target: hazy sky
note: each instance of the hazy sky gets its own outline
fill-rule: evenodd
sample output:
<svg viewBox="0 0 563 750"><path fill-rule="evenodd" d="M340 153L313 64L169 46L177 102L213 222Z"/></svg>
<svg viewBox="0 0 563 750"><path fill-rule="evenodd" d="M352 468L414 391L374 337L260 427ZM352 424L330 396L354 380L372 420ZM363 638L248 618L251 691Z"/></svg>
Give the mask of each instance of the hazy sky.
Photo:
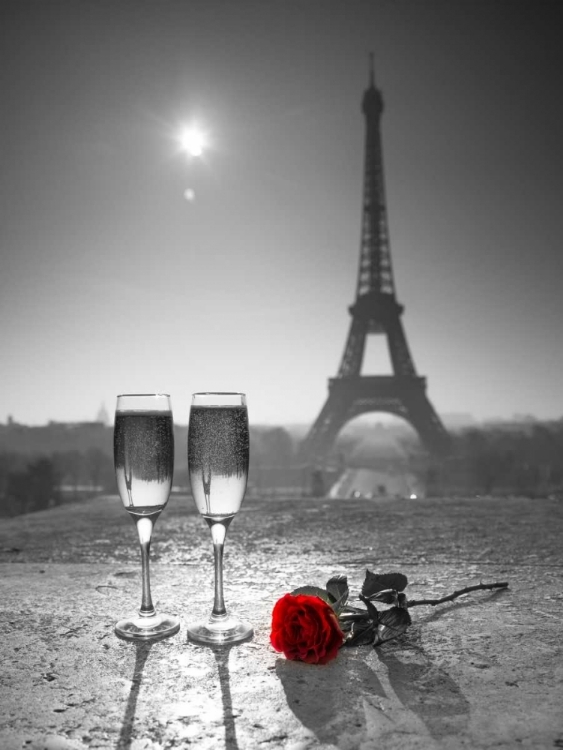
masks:
<svg viewBox="0 0 563 750"><path fill-rule="evenodd" d="M364 132L361 99L368 80L368 52L375 51L376 80L384 95L383 142L391 247L398 300L405 305L404 326L418 373L428 377L428 394L438 412L470 412L478 419L529 412L541 418L563 417L563 303L561 249L563 234L563 50L558 0L298 0L48 0L4 0L0 5L1 170L0 275L0 422L9 416L29 424L94 418L103 401L112 413L117 392L170 392L177 422L185 423L193 390L246 390L252 423L312 423L327 396L327 379L336 375L348 331L359 260ZM208 133L210 147L199 160L180 153L177 136L183 126L195 122Z"/></svg>

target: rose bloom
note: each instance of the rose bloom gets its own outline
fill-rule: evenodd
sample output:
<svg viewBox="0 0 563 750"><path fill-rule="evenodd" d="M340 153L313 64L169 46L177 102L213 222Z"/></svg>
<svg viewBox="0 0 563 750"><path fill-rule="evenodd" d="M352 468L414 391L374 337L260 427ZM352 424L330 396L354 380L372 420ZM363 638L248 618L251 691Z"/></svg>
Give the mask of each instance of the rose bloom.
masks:
<svg viewBox="0 0 563 750"><path fill-rule="evenodd" d="M276 651L283 652L287 659L303 661L312 664L325 664L336 656L344 638L334 611L324 600L316 596L297 594L298 595L287 594L277 601L272 613L272 627L270 639L271 644Z"/></svg>

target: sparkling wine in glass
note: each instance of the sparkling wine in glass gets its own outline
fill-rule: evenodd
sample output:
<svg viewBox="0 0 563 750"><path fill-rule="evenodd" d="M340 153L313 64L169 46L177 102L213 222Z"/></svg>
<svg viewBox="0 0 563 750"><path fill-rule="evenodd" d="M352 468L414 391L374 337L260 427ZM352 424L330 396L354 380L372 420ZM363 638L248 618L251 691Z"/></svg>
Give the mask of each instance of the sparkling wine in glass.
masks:
<svg viewBox="0 0 563 750"><path fill-rule="evenodd" d="M123 505L136 525L141 549L142 571L142 601L138 614L121 620L115 626L116 635L126 639L146 641L168 637L178 632L180 625L179 618L157 613L151 599L149 568L149 555L152 532L157 519L167 503L172 485L174 462L174 445L173 422L170 400L168 394L130 394L118 396L115 418L114 439L114 459L117 485Z"/></svg>
<svg viewBox="0 0 563 750"><path fill-rule="evenodd" d="M197 643L213 645L231 644L251 638L253 634L252 625L228 613L225 607L223 593L223 550L227 529L239 509L245 494L248 474L249 452L249 430L245 393L194 393L192 399L188 431L188 466L192 495L197 508L210 528L213 543L215 570L214 601L212 613L207 620L188 624L187 631L189 639Z"/></svg>

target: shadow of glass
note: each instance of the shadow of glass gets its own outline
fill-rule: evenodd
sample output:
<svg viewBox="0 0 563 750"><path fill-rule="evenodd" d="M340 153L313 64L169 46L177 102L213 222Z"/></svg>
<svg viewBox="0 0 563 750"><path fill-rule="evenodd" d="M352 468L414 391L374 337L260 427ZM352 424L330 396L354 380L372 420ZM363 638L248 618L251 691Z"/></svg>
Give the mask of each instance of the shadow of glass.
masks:
<svg viewBox="0 0 563 750"><path fill-rule="evenodd" d="M136 654L134 670L130 692L128 698L120 733L115 750L129 750L132 740L132 732L135 716L138 696L142 679L144 667L149 653L153 645L152 642L140 642L134 644L136 650Z"/></svg>
<svg viewBox="0 0 563 750"><path fill-rule="evenodd" d="M442 739L446 736L459 736L466 729L470 712L470 705L460 688L447 672L435 664L420 645L411 641L401 645L387 645L375 649L379 661L387 667L389 682L402 706L417 715L434 739Z"/></svg>
<svg viewBox="0 0 563 750"><path fill-rule="evenodd" d="M281 658L276 661L276 672L283 686L289 707L304 726L313 731L322 743L337 743L339 738L345 737L347 746L357 746L366 735L366 714L364 704L365 700L385 698L385 692L376 674L366 663L366 654L361 651L343 649L337 659L326 665L310 665L295 661L289 661Z"/></svg>
<svg viewBox="0 0 563 750"><path fill-rule="evenodd" d="M225 750L240 750L237 739L235 719L233 715L232 699L230 689L229 657L232 646L221 646L223 647L213 649L216 661L221 690L223 711L223 720L225 731Z"/></svg>

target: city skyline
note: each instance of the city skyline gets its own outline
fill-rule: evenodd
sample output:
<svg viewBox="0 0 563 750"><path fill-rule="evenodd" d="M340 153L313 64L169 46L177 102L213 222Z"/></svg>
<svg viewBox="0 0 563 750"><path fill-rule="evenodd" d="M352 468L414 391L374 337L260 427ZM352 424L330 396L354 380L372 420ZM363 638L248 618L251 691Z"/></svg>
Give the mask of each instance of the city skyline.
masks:
<svg viewBox="0 0 563 750"><path fill-rule="evenodd" d="M438 415L449 430L461 430L466 428L499 424L524 424L560 421L560 418L542 420L529 413L521 413L517 412L507 417L488 417L481 421L477 419L470 413L454 412ZM87 415L83 420L59 420L51 418L42 423L29 423L18 421L12 414L8 414L5 421L0 420L0 426L47 427L51 425L101 424L105 426L113 426L115 414L103 401L94 415ZM409 432L415 432L413 427L404 420L391 414L376 412L361 415L350 422L357 429L361 430L373 426L379 426L385 429L397 430L403 427ZM261 423L254 421L253 425L257 427L272 428L280 427L301 433L310 427L310 422ZM175 424L187 426L189 415L184 415L185 419L175 420Z"/></svg>
<svg viewBox="0 0 563 750"><path fill-rule="evenodd" d="M309 424L327 396L327 379L335 376L346 338L358 274L365 122L359 106L368 81L368 54L375 52L375 80L383 95L382 137L391 249L398 301L406 307L403 322L418 373L428 378L428 395L439 414L470 413L478 421L529 413L542 420L563 418L560 271L563 179L558 84L563 55L557 38L556 3L396 2L257 2L157 3L4 3L1 86L6 115L0 127L3 160L0 295L2 370L0 419L29 424L92 419L103 402L110 415L118 392L170 392L177 423L187 423L191 391L217 389L246 391L251 421L262 424ZM207 135L208 148L193 157L180 150L182 129L196 125ZM381 352L367 352L370 367Z"/></svg>

